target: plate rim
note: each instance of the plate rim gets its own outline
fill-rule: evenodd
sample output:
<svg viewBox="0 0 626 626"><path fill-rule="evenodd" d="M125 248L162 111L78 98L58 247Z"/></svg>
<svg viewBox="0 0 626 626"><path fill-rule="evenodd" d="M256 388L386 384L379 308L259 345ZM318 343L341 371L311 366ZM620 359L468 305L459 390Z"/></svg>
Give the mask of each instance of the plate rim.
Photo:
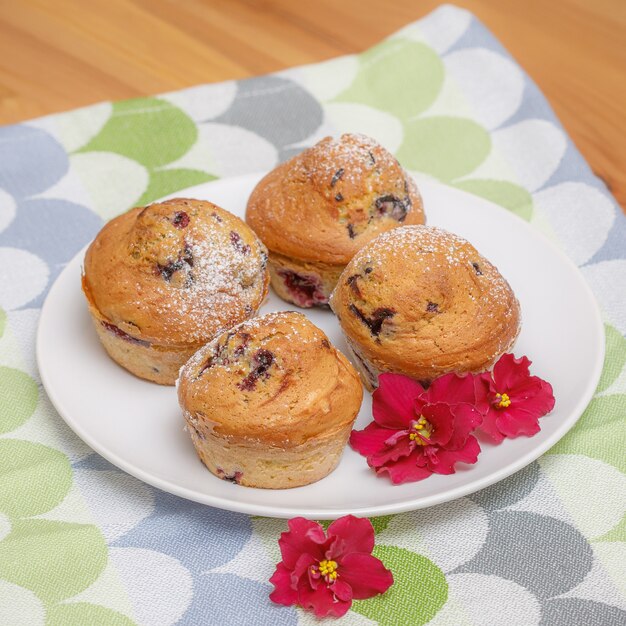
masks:
<svg viewBox="0 0 626 626"><path fill-rule="evenodd" d="M42 384L49 399L58 414L73 432L95 452L123 471L153 487L191 501L221 509L245 514L282 519L287 519L295 515L322 520L336 519L347 514L371 517L402 513L421 509L456 500L486 488L516 473L540 457L566 435L578 421L594 396L604 365L606 345L604 324L600 308L594 294L579 268L556 243L539 230L514 213L480 196L480 200L515 219L520 226L542 240L572 271L590 303L593 316L593 326L600 340L597 357L590 372L586 389L573 409L552 434L512 462L473 482L437 493L383 505L352 507L325 511L319 508L300 508L292 510L274 505L262 505L198 492L155 476L133 464L102 445L61 409L62 404L41 363L43 322L52 295L58 287L62 276L80 257L81 261L90 242L85 245L64 267L49 290L41 309L37 326L35 346L37 367ZM187 197L197 189L243 179L250 180L257 179L266 173L254 173L219 179L184 189L163 198ZM470 193L436 181L418 181L418 185L446 187L462 194Z"/></svg>

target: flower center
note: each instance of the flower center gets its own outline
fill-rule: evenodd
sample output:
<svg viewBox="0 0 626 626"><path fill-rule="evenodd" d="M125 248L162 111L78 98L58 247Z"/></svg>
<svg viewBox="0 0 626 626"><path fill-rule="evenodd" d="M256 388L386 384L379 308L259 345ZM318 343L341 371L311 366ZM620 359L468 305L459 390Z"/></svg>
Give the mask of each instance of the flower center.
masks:
<svg viewBox="0 0 626 626"><path fill-rule="evenodd" d="M338 565L336 561L330 560L322 560L317 567L313 566L312 569L313 571L317 570L321 576L325 578L326 582L334 582L339 574L337 573Z"/></svg>
<svg viewBox="0 0 626 626"><path fill-rule="evenodd" d="M426 419L424 416L420 416L418 420L413 423L412 428L412 432L409 433L409 438L417 444L420 445L427 445L426 439L427 441L430 437L433 429L431 424Z"/></svg>
<svg viewBox="0 0 626 626"><path fill-rule="evenodd" d="M511 400L507 393L499 394L501 393L496 393L495 398L495 402L496 408L508 408L511 404Z"/></svg>

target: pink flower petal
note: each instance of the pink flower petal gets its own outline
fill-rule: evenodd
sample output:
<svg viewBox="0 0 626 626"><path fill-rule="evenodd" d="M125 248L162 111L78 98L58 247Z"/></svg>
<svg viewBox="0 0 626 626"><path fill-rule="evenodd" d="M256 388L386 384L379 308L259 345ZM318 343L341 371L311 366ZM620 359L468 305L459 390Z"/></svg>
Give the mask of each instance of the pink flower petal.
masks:
<svg viewBox="0 0 626 626"><path fill-rule="evenodd" d="M496 420L496 424L500 432L505 436L510 438L514 438L521 435L531 436L540 431L540 426L538 421L538 417L522 408L515 408L512 404L510 408L497 412L499 413Z"/></svg>
<svg viewBox="0 0 626 626"><path fill-rule="evenodd" d="M323 559L326 536L322 527L317 523L298 516L288 521L289 531L282 533L278 542L281 550L283 561L289 569L293 569L299 557L304 553L309 553L319 560Z"/></svg>
<svg viewBox="0 0 626 626"><path fill-rule="evenodd" d="M385 592L394 582L392 572L386 569L381 561L372 555L366 554L353 553L345 556L341 563L339 571L339 578L351 586L354 599L366 599Z"/></svg>
<svg viewBox="0 0 626 626"><path fill-rule="evenodd" d="M270 594L270 599L274 602L281 605L290 606L297 603L298 599L298 593L296 588L292 586L291 575L291 571L282 562L277 564L276 569L269 582L274 584L275 588Z"/></svg>
<svg viewBox="0 0 626 626"><path fill-rule="evenodd" d="M338 577L331 587L331 590L336 597L338 599L345 602L351 602L353 598L353 591L351 587L348 583L339 578Z"/></svg>
<svg viewBox="0 0 626 626"><path fill-rule="evenodd" d="M298 559L292 571L291 576L292 586L296 588L300 580L304 577L309 579L309 583L313 588L317 587L320 576L313 574L312 567L318 564L318 559L307 553L303 553Z"/></svg>
<svg viewBox="0 0 626 626"><path fill-rule="evenodd" d="M455 419L453 414L449 405L441 402L434 404L428 404L423 406L422 415L433 425L433 430L430 438L431 444L444 445L449 441L453 434L454 430L454 423Z"/></svg>
<svg viewBox="0 0 626 626"><path fill-rule="evenodd" d="M407 432L404 438L399 439L395 445L388 447L387 446L378 452L367 456L368 464L373 467L379 467L390 462L396 462L399 458L408 456L413 450L415 446L413 445L409 437Z"/></svg>
<svg viewBox="0 0 626 626"><path fill-rule="evenodd" d="M483 420L483 416L474 406L463 403L450 408L454 416L454 431L450 439L445 446L446 449L453 450L463 447L470 433L478 427Z"/></svg>
<svg viewBox="0 0 626 626"><path fill-rule="evenodd" d="M497 409L489 408L483 416L483 420L479 428L482 433L486 434L495 444L501 443L505 437L500 431L497 425L497 420L499 412Z"/></svg>
<svg viewBox="0 0 626 626"><path fill-rule="evenodd" d="M531 376L521 381L513 388L508 391L508 394L511 400L515 399L519 402L524 401L535 396L541 392L542 388L542 381L538 377Z"/></svg>
<svg viewBox="0 0 626 626"><path fill-rule="evenodd" d="M385 447L385 442L395 431L380 427L376 422L371 422L365 429L360 431L354 429L351 433L349 442L351 447L360 454L367 457L379 451Z"/></svg>
<svg viewBox="0 0 626 626"><path fill-rule="evenodd" d="M454 404L463 402L471 404L475 404L475 388L474 377L470 374L462 376L454 373L450 373L439 377L433 381L428 389L422 396L429 403L443 402L450 404Z"/></svg>
<svg viewBox="0 0 626 626"><path fill-rule="evenodd" d="M553 410L555 403L552 387L550 384L537 377L530 377L528 383L512 392L512 406L517 405L537 417L541 417Z"/></svg>
<svg viewBox="0 0 626 626"><path fill-rule="evenodd" d="M328 528L327 533L329 538L334 538L334 540L330 545L326 558L337 561L345 555L353 552L366 553L371 553L373 549L375 540L374 529L368 518L358 518L352 515L348 515L335 520Z"/></svg>
<svg viewBox="0 0 626 626"><path fill-rule="evenodd" d="M490 372L486 372L474 377L475 403L476 408L485 416L491 407L490 396L493 392L494 383Z"/></svg>
<svg viewBox="0 0 626 626"><path fill-rule="evenodd" d="M428 466L434 473L443 474L451 474L456 472L455 464L460 462L465 463L472 464L476 463L480 450L480 446L475 437L470 436L462 448L457 450L449 450L439 449L437 452L437 463Z"/></svg>
<svg viewBox="0 0 626 626"><path fill-rule="evenodd" d="M529 369L531 362L527 357L523 356L517 360L513 354L503 354L493 368L493 378L497 392L502 393L507 392L523 382L530 376Z"/></svg>
<svg viewBox="0 0 626 626"><path fill-rule="evenodd" d="M413 404L415 399L425 390L418 382L403 375L384 373L379 376L379 385L373 394L373 404L372 408L375 421L381 426L394 429L405 429L414 418Z"/></svg>
<svg viewBox="0 0 626 626"><path fill-rule="evenodd" d="M429 477L433 472L426 467L417 465L417 456L413 454L388 465L376 469L377 474L388 473L393 484L401 484L407 482L415 482Z"/></svg>
<svg viewBox="0 0 626 626"><path fill-rule="evenodd" d="M345 602L337 599L334 594L326 584L320 586L316 589L312 589L304 582L300 584L298 591L298 603L302 608L313 611L317 617L324 617L330 615L341 617L348 611L351 605L351 601Z"/></svg>

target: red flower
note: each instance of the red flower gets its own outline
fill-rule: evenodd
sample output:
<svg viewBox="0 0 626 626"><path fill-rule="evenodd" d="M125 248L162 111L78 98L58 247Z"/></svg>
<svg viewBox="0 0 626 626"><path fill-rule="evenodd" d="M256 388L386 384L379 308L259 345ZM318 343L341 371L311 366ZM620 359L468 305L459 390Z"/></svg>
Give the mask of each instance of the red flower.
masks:
<svg viewBox="0 0 626 626"><path fill-rule="evenodd" d="M477 406L483 415L481 430L498 443L506 437L512 438L521 435L531 436L540 431L538 419L553 410L555 402L551 385L538 377L530 375L529 368L531 361L525 356L517 359L511 354L504 354L495 365L492 373L487 372L476 377L476 386Z"/></svg>
<svg viewBox="0 0 626 626"><path fill-rule="evenodd" d="M374 530L369 520L348 515L336 520L329 526L327 535L320 524L300 517L289 520L289 531L282 533L279 542L282 558L270 580L276 587L269 597L274 602L288 606L297 605L313 611L317 617L332 615L338 617L343 615L350 609L353 599L366 599L385 592L393 583L392 573L383 566L382 562L371 554L374 546Z"/></svg>
<svg viewBox="0 0 626 626"><path fill-rule="evenodd" d="M394 484L421 480L433 474L453 474L455 462L476 463L480 450L478 442L470 433L480 424L482 417L479 411L473 406L475 395L473 378L450 374L437 379L426 392L418 382L404 376L386 373L379 376L379 386L373 395L373 421L364 430L351 432L350 444L358 452L367 458L368 464L379 474L387 472Z"/></svg>

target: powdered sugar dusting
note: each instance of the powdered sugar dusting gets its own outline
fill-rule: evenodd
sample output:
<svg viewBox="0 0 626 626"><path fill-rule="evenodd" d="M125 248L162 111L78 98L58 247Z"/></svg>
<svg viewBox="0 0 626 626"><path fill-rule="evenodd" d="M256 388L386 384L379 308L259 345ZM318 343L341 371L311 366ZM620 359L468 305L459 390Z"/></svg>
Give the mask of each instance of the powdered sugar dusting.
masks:
<svg viewBox="0 0 626 626"><path fill-rule="evenodd" d="M159 318L166 333L170 326L180 334L182 319L188 341L197 341L205 338L233 316L240 319L254 315L264 295L267 255L265 247L238 218L210 204L194 202L189 225L182 228L175 224L143 232L138 220L131 234L131 250L139 250L138 267L144 275L136 283L137 300L134 304L140 309L146 305L144 284L146 272L150 277L149 293L151 309Z"/></svg>
<svg viewBox="0 0 626 626"><path fill-rule="evenodd" d="M344 134L337 138L327 138L310 149L316 159L313 167L309 166L309 174L328 180L328 184L334 187L337 181L341 180L356 183L374 169L387 169L398 166L396 158L373 139L364 134Z"/></svg>
<svg viewBox="0 0 626 626"><path fill-rule="evenodd" d="M215 338L197 351L180 371L179 378L188 372L191 373L196 372L217 349L219 344L226 342L232 337L245 334L249 335L249 348L253 350L263 347L278 335L289 344L297 345L300 349L293 351L292 355L297 361L302 347L311 344L319 344L322 332L310 322L306 316L298 312L292 311L281 311L270 313L244 321L228 329L218 332ZM217 361L216 366L221 368L228 372L239 371L241 366L228 360ZM277 328L269 330L275 324Z"/></svg>
<svg viewBox="0 0 626 626"><path fill-rule="evenodd" d="M352 262L353 267L365 264L371 267L407 267L407 253L417 254L424 259L414 270L427 273L436 268L452 272L466 272L477 277L484 296L491 301L506 302L511 296L510 287L504 278L473 247L468 241L453 233L437 227L420 225L411 225L394 229L381 234L356 254ZM475 299L470 292L470 299Z"/></svg>

